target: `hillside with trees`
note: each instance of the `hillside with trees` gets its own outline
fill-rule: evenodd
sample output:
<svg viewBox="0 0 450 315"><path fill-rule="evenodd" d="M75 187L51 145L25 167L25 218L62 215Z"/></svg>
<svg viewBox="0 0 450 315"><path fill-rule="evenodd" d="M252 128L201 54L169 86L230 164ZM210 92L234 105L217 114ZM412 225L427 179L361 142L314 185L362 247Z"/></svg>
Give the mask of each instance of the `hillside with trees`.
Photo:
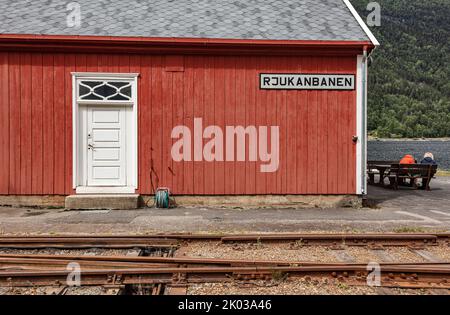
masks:
<svg viewBox="0 0 450 315"><path fill-rule="evenodd" d="M369 86L368 125L370 135L377 137L417 138L422 137L450 137L450 0L380 0L381 10L381 27L370 27L382 46L373 53L373 62L370 69ZM369 0L350 0L365 21L370 11L365 10Z"/></svg>

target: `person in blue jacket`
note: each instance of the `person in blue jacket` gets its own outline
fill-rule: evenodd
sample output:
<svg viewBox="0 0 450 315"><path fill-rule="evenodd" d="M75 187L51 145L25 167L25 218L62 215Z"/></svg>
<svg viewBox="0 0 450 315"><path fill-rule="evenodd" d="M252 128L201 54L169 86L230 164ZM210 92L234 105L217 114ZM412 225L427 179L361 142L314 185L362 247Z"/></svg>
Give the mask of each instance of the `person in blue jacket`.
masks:
<svg viewBox="0 0 450 315"><path fill-rule="evenodd" d="M428 152L426 153L425 154L423 160L422 159L421 164L428 165L437 165L436 161L434 159L434 155L432 153Z"/></svg>
<svg viewBox="0 0 450 315"><path fill-rule="evenodd" d="M425 154L423 159L421 162L422 165L437 165L436 161L434 160L434 156L432 153L428 152L426 153ZM425 179L422 179L422 184L420 188L421 189L426 189L426 186L427 184Z"/></svg>

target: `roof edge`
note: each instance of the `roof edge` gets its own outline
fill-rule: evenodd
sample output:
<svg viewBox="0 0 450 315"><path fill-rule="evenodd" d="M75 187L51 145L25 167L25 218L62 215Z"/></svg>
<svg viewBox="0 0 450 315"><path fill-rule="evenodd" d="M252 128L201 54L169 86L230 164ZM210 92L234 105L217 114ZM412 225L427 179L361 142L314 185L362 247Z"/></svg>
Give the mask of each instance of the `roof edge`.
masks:
<svg viewBox="0 0 450 315"><path fill-rule="evenodd" d="M371 50L376 47L369 41L344 41L288 40L256 40L234 39L188 38L166 38L90 36L56 35L10 34L0 34L0 49L14 50L27 49L37 50L78 51L94 50L104 52L128 52L132 53L163 52L167 54L174 53L185 53L230 52L250 54L257 54L274 52L279 54L286 53L290 54L309 53L333 53L348 54L359 53L366 49Z"/></svg>
<svg viewBox="0 0 450 315"><path fill-rule="evenodd" d="M349 0L343 0L347 7L350 11L361 27L371 41L374 46L380 46L380 44L369 28L363 20Z"/></svg>
<svg viewBox="0 0 450 315"><path fill-rule="evenodd" d="M182 44L237 44L268 45L273 45L308 46L354 46L358 45L365 46L372 44L368 41L352 40L282 40L260 39L243 39L209 38L190 38L168 37L141 37L119 36L105 36L83 35L56 35L34 34L4 34L0 34L0 41L9 41L11 40L27 42L36 41L70 41L74 42L78 41L95 42L99 43L104 42L125 42L148 43L156 43L167 44L171 43Z"/></svg>

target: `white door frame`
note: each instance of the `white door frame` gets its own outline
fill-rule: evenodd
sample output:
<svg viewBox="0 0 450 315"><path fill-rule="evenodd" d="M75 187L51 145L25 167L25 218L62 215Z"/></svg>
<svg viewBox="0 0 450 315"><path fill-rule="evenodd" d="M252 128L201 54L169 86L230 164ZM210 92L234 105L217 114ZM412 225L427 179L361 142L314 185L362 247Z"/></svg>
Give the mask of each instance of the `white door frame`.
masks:
<svg viewBox="0 0 450 315"><path fill-rule="evenodd" d="M77 194L134 194L138 186L138 94L137 87L139 74L135 73L90 73L72 72L72 90L73 102L72 106L73 144L73 188ZM127 159L126 157L127 186L115 187L99 187L87 186L86 179L85 170L82 165L82 157L80 156L84 151L82 147L84 139L80 139L80 106L126 106L127 109L126 114L128 118L127 120L132 122L131 128L127 128ZM84 100L79 97L79 82L83 80L96 81L113 81L130 82L132 90L131 99L126 101L100 100Z"/></svg>

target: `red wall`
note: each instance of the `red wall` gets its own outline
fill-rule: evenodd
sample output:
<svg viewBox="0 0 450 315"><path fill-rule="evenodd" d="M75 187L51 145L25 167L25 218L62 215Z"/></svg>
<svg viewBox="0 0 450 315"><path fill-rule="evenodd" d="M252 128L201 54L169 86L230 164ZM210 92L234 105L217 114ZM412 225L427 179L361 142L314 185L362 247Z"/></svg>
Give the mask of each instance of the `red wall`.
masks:
<svg viewBox="0 0 450 315"><path fill-rule="evenodd" d="M356 91L259 91L259 72L290 73L337 73L356 74L356 57L337 57L185 56L184 61L184 72L171 72L177 68L166 67L166 57L157 55L53 54L0 52L0 193L13 195L72 194L72 91L71 72L140 72L139 88L139 193L152 194L152 187L167 186L176 194L356 194L356 148L351 137L356 134ZM280 126L280 167L277 173L259 173L260 162L173 162L170 155L172 143L171 129L180 124L192 127L194 117L203 118L203 125L220 125L224 130L226 125ZM167 58L167 66L174 66L173 58Z"/></svg>

